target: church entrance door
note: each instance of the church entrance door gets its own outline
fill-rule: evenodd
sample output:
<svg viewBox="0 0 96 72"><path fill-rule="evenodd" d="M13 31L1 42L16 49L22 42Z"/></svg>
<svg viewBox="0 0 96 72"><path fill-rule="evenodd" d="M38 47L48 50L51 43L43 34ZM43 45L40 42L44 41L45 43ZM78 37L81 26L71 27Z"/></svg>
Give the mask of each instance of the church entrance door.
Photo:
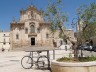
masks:
<svg viewBox="0 0 96 72"><path fill-rule="evenodd" d="M35 45L35 38L31 38L31 45Z"/></svg>

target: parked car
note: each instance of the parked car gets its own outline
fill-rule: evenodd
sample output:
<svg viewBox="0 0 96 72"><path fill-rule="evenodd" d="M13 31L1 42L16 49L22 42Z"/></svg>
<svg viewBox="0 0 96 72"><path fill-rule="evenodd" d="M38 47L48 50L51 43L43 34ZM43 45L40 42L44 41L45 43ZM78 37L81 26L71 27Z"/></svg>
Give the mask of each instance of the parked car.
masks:
<svg viewBox="0 0 96 72"><path fill-rule="evenodd" d="M93 51L93 46L85 44L84 45L80 45L76 48L80 50L83 49L81 50Z"/></svg>
<svg viewBox="0 0 96 72"><path fill-rule="evenodd" d="M96 46L93 46L93 51L96 52Z"/></svg>

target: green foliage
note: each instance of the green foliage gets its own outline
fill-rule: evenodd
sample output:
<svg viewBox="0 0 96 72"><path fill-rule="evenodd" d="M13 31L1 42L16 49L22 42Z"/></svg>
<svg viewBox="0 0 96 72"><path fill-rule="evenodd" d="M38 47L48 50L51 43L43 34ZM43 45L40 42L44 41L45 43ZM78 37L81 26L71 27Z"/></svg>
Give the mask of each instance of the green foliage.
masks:
<svg viewBox="0 0 96 72"><path fill-rule="evenodd" d="M56 60L60 62L64 62L68 61L68 62L73 59L70 58L64 57L63 57Z"/></svg>
<svg viewBox="0 0 96 72"><path fill-rule="evenodd" d="M92 61L96 61L96 57L92 56L93 57L80 57L79 60L81 62L87 62Z"/></svg>
<svg viewBox="0 0 96 72"><path fill-rule="evenodd" d="M65 13L64 12L63 13L61 9L62 7L62 0L56 0L55 2L52 0L48 0L49 2L48 6L47 6L45 14L45 19L49 22L53 24L50 26L51 31L54 32L58 29L60 28L58 27L63 27L64 25L63 24L66 20L67 22L67 17Z"/></svg>
<svg viewBox="0 0 96 72"><path fill-rule="evenodd" d="M96 57L92 56L93 57L79 57L77 60L73 58L64 57L57 59L57 61L62 62L67 62L65 61L70 62L87 62L92 61L96 61Z"/></svg>
<svg viewBox="0 0 96 72"><path fill-rule="evenodd" d="M94 1L92 4L91 2L89 6L85 5L79 6L81 7L77 9L77 13L84 22L85 20L87 25L88 24L96 22L95 19L96 21L96 3Z"/></svg>
<svg viewBox="0 0 96 72"><path fill-rule="evenodd" d="M60 3L58 4L62 3L62 0L57 0L57 3Z"/></svg>
<svg viewBox="0 0 96 72"><path fill-rule="evenodd" d="M80 6L77 10L77 13L81 20L83 20L83 25L85 25L85 27L83 27L83 32L81 33L82 35L81 34L82 37L81 38L85 39L83 40L88 40L90 38L95 36L96 34L96 28L95 30L96 24L96 4L94 1L92 4L91 2L89 6L85 5Z"/></svg>
<svg viewBox="0 0 96 72"><path fill-rule="evenodd" d="M89 24L86 29L83 33L82 35L83 39L87 40L95 36L96 35L96 31L95 27L96 29L96 24Z"/></svg>

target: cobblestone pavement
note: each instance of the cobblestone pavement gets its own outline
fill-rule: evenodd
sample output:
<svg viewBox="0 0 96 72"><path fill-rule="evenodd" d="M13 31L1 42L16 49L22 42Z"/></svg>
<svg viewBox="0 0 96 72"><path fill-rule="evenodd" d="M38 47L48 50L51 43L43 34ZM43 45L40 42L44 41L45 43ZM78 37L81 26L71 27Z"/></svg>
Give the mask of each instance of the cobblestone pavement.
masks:
<svg viewBox="0 0 96 72"><path fill-rule="evenodd" d="M6 52L0 53L0 72L51 72L48 70L39 70L35 68L37 67L35 67L31 69L26 69L22 68L21 64L20 60L21 62L21 59L26 53L22 51L18 52Z"/></svg>
<svg viewBox="0 0 96 72"><path fill-rule="evenodd" d="M84 50L82 52L84 56L88 57L89 55L89 57L92 56L96 57L96 52L92 51L88 51ZM81 50L80 49L79 54L81 54Z"/></svg>
<svg viewBox="0 0 96 72"><path fill-rule="evenodd" d="M48 70L41 70L35 69L38 67L35 66L31 69L26 69L22 68L21 63L21 61L22 57L29 54L28 52L20 51L12 51L8 52L0 52L0 72L51 72ZM64 57L65 56L69 56L68 53L69 55L70 51L61 50L57 50L56 49L55 54L56 52L55 59L59 58L63 56ZM51 50L50 53L50 59L53 60L53 54L52 56L53 52ZM47 54L42 52L43 56L44 55Z"/></svg>

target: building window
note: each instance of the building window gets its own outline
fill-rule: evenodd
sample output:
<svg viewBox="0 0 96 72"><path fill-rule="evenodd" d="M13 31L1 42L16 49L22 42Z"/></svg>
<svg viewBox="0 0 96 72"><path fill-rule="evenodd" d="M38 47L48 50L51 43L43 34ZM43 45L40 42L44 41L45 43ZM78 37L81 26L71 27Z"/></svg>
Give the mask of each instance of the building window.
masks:
<svg viewBox="0 0 96 72"><path fill-rule="evenodd" d="M28 31L28 28L25 28L25 32L27 35Z"/></svg>
<svg viewBox="0 0 96 72"><path fill-rule="evenodd" d="M40 33L40 28L37 28L37 32Z"/></svg>
<svg viewBox="0 0 96 72"><path fill-rule="evenodd" d="M4 40L3 44L5 45L6 44L5 39Z"/></svg>
<svg viewBox="0 0 96 72"><path fill-rule="evenodd" d="M19 39L19 35L17 33L16 35L16 39Z"/></svg>
<svg viewBox="0 0 96 72"><path fill-rule="evenodd" d="M30 26L30 31L31 33L35 33L35 26L33 25Z"/></svg>
<svg viewBox="0 0 96 72"><path fill-rule="evenodd" d="M10 37L9 39L9 45L10 43Z"/></svg>
<svg viewBox="0 0 96 72"><path fill-rule="evenodd" d="M61 39L60 41L60 45L63 45L63 41Z"/></svg>
<svg viewBox="0 0 96 72"><path fill-rule="evenodd" d="M67 40L65 40L66 45L67 44Z"/></svg>
<svg viewBox="0 0 96 72"><path fill-rule="evenodd" d="M49 38L49 34L47 32L46 37L47 38Z"/></svg>

